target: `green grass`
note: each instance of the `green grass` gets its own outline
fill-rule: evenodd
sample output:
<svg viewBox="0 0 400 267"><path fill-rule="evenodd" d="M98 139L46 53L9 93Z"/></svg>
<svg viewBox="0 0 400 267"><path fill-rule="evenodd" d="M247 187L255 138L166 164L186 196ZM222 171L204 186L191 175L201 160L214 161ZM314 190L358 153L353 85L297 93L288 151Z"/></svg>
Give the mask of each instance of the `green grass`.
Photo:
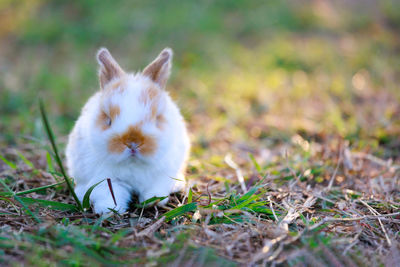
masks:
<svg viewBox="0 0 400 267"><path fill-rule="evenodd" d="M154 265L189 266L261 264L282 264L286 266L394 265L398 251L400 196L399 192L400 152L400 56L399 52L400 6L395 0L382 0L375 3L318 1L126 1L38 1L1 2L0 48L0 264L45 266L52 265ZM87 199L82 204L74 198L73 187L63 168L66 138L86 100L98 89L96 50L106 46L125 69L136 71L141 69L167 45L174 50L173 70L168 90L181 108L191 133L193 148L187 172L190 190L171 196L167 208L146 207L133 200L129 214L114 213L102 217L92 214ZM145 204L152 204L162 199L154 197ZM237 180L243 174L244 184ZM39 97L43 102L39 109Z"/></svg>

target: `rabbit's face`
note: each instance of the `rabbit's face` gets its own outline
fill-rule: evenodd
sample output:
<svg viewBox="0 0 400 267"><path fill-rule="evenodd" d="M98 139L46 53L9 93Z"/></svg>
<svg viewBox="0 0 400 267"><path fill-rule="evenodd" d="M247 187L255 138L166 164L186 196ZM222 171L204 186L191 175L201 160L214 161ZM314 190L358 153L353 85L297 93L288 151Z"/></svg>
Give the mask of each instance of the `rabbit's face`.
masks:
<svg viewBox="0 0 400 267"><path fill-rule="evenodd" d="M172 55L171 50L164 50L157 59L146 68L143 73L135 74L126 74L116 63L107 50L100 50L98 57L101 67L100 72L101 98L100 104L95 121L95 132L93 140L96 146L105 152L110 160L114 160L118 162L126 160L139 161L143 162L154 158L159 153L165 138L163 131L167 123L165 116L166 98L167 93L163 89L169 74L170 64L170 59Z"/></svg>

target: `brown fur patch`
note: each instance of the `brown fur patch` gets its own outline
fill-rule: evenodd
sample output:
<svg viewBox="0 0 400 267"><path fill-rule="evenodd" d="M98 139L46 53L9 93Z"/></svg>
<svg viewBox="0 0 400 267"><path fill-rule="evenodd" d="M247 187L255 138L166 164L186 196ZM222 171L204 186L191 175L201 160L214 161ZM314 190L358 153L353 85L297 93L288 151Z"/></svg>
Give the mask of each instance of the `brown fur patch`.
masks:
<svg viewBox="0 0 400 267"><path fill-rule="evenodd" d="M118 79L118 80L111 84L110 88L111 90L115 90L119 88L121 89L123 88L122 85L122 79Z"/></svg>
<svg viewBox="0 0 400 267"><path fill-rule="evenodd" d="M158 127L161 131L163 129L166 122L166 121L165 117L161 114L160 114L158 115L157 115L156 119L156 123L157 129Z"/></svg>
<svg viewBox="0 0 400 267"><path fill-rule="evenodd" d="M108 144L108 150L113 153L122 153L126 148L131 146L131 142L137 144L140 152L144 155L150 155L154 153L156 149L156 142L154 138L150 136L143 134L140 128L140 124L135 126L130 126L126 132L122 134L113 136L110 140Z"/></svg>
<svg viewBox="0 0 400 267"><path fill-rule="evenodd" d="M161 95L159 89L158 89L154 87L150 87L145 90L142 91L140 98L140 102L141 102L146 105L150 105L151 113L149 117L147 119L151 120L156 118L158 109L157 108L159 101Z"/></svg>
<svg viewBox="0 0 400 267"><path fill-rule="evenodd" d="M109 110L109 114L107 114L102 108L97 118L96 124L103 130L106 130L110 128L110 125L107 124L109 118L110 120L111 118L111 122L120 114L120 110L119 106L114 105L110 105Z"/></svg>
<svg viewBox="0 0 400 267"><path fill-rule="evenodd" d="M142 91L140 97L140 101L145 104L149 104L154 101L159 99L160 93L158 89L154 87L150 87Z"/></svg>
<svg viewBox="0 0 400 267"><path fill-rule="evenodd" d="M100 110L100 112L97 118L96 122L97 126L101 128L103 131L108 129L111 126L107 125L107 123L108 115L103 111L105 110Z"/></svg>
<svg viewBox="0 0 400 267"><path fill-rule="evenodd" d="M115 105L111 105L109 108L110 117L113 121L120 113L120 109L119 106Z"/></svg>

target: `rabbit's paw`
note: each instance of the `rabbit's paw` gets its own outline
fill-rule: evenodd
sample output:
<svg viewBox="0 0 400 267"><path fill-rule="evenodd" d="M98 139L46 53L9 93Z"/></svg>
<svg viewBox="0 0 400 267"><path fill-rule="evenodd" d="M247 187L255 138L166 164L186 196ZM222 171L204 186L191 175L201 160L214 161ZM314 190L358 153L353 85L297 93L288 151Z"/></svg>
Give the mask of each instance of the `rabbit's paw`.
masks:
<svg viewBox="0 0 400 267"><path fill-rule="evenodd" d="M94 208L94 212L99 214L106 213L110 212L110 208L120 213L122 213L128 210L128 204L131 198L130 192L127 188L120 184L114 181L113 187L113 191L115 198L115 203L109 188L106 183L102 183L95 188L90 197L92 203Z"/></svg>

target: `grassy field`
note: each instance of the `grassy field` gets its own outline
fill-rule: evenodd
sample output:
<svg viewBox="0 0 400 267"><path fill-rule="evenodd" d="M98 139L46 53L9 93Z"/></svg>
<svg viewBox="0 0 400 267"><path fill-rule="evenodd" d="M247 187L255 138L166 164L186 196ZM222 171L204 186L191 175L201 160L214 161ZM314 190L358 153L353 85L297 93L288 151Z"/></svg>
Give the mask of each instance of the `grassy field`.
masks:
<svg viewBox="0 0 400 267"><path fill-rule="evenodd" d="M240 265L327 266L394 266L400 261L400 5L396 0L372 1L226 1L98 1L2 0L0 7L0 266L105 265L232 266ZM41 97L63 163L66 138L88 97L98 89L96 50L106 46L126 70L139 71L165 47L171 47L175 52L172 75L167 88L180 107L188 123L193 144L187 175L190 190L172 196L167 208L144 208L133 199L129 213L98 216L89 210L80 211L67 187L44 127L39 107Z"/></svg>

